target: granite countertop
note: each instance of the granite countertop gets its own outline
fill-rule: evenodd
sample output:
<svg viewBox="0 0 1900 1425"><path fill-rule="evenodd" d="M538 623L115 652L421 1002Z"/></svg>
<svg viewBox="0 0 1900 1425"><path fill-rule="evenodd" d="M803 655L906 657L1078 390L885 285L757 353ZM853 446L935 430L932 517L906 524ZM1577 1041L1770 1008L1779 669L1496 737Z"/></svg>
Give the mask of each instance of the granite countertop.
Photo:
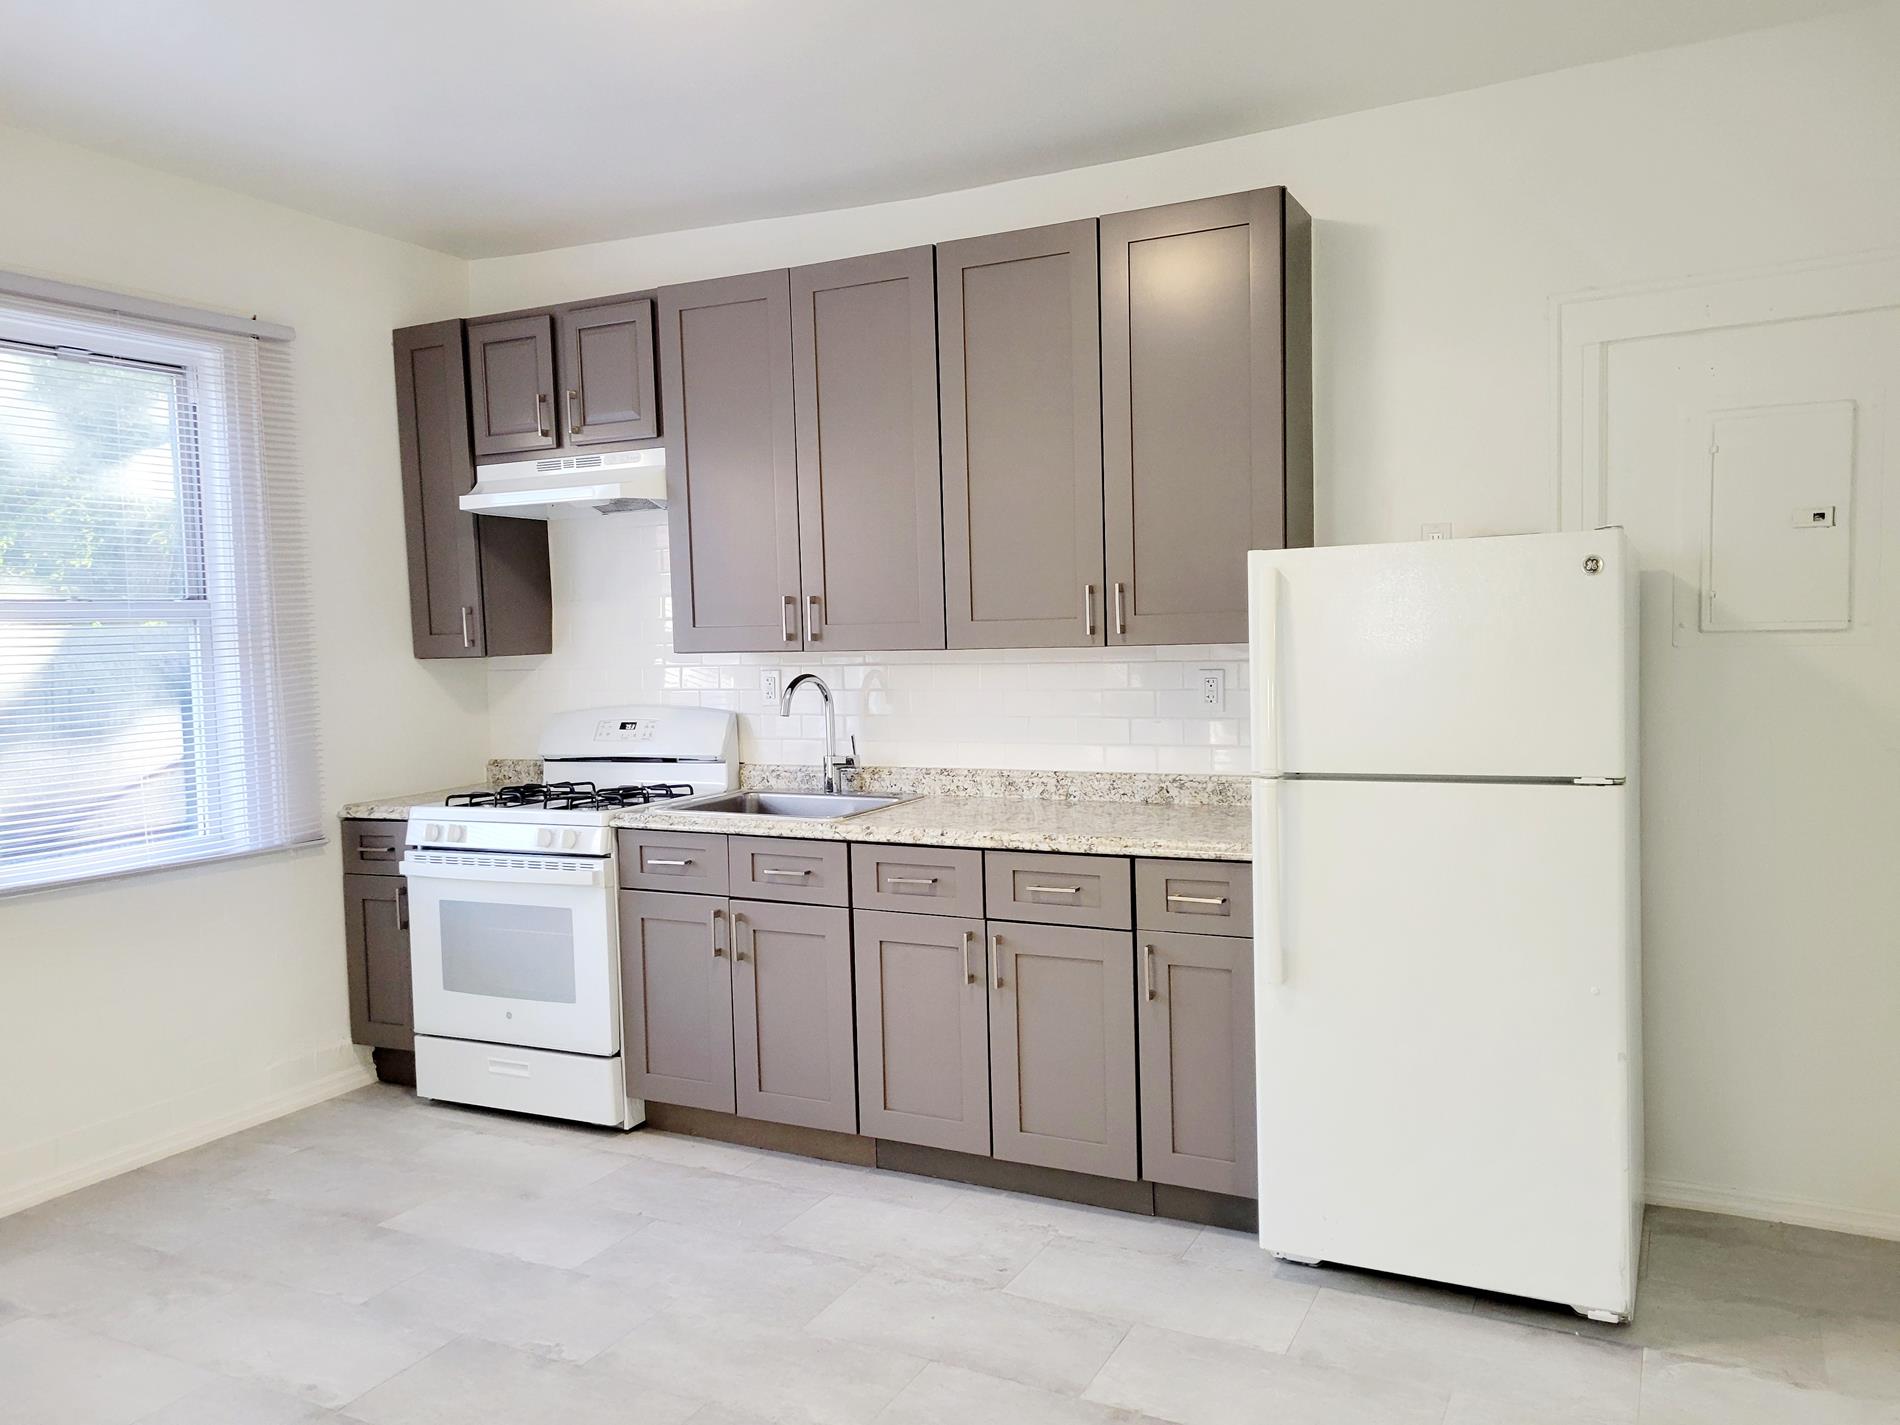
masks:
<svg viewBox="0 0 1900 1425"><path fill-rule="evenodd" d="M837 821L654 809L621 811L609 818L612 826L839 841L1215 860L1250 860L1251 848L1248 808L1235 805L1159 805L1125 802L930 795ZM345 805L339 815L349 819L405 819L412 805L439 804L447 793L471 788L453 788Z"/></svg>

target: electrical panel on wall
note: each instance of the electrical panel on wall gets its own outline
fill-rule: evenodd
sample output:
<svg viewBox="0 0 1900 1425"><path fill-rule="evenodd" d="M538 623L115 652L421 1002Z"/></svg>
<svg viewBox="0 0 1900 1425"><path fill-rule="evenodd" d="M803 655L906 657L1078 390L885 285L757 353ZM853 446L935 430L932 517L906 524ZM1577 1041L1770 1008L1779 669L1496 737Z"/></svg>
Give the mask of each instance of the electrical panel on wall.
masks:
<svg viewBox="0 0 1900 1425"><path fill-rule="evenodd" d="M1708 495L1701 577L1701 628L1704 632L1838 630L1850 627L1853 577L1852 483L1856 410L1852 400L1757 407L1715 413L1710 422Z"/></svg>

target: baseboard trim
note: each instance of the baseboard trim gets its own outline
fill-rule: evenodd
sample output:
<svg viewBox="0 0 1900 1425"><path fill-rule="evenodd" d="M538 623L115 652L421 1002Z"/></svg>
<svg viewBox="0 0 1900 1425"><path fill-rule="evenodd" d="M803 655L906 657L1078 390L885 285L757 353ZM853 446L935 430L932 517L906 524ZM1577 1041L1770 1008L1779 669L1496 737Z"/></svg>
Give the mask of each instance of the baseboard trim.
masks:
<svg viewBox="0 0 1900 1425"><path fill-rule="evenodd" d="M352 1065L326 1075L298 1089L271 1097L230 1114L31 1181L0 1200L0 1218L296 1111L378 1081L374 1072L366 1066Z"/></svg>
<svg viewBox="0 0 1900 1425"><path fill-rule="evenodd" d="M1646 1199L1649 1205L1717 1213L1892 1240L1900 1240L1900 1214L1849 1208L1806 1199L1774 1197L1672 1180L1651 1178L1646 1183Z"/></svg>

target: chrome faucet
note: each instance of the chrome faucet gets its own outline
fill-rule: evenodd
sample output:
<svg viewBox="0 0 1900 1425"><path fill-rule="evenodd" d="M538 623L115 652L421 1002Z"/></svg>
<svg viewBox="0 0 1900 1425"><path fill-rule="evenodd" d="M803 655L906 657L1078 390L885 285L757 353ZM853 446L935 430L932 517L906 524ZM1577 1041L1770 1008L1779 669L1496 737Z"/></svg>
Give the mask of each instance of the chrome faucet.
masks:
<svg viewBox="0 0 1900 1425"><path fill-rule="evenodd" d="M849 755L837 755L836 750L832 692L821 678L812 672L797 675L784 689L780 701L780 717L790 717L793 695L800 686L808 683L814 686L823 698L825 707L824 753L820 763L823 791L827 793L843 792L842 773L857 767L855 734L850 738L851 750Z"/></svg>

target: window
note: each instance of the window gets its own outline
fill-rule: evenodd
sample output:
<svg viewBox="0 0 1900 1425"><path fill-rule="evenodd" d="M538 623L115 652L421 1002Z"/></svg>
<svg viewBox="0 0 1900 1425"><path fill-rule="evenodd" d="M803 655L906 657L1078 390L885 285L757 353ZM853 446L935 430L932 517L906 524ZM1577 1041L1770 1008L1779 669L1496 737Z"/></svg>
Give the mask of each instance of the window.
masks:
<svg viewBox="0 0 1900 1425"><path fill-rule="evenodd" d="M308 616L288 447L286 345L0 295L0 892L265 850L319 837Z"/></svg>

